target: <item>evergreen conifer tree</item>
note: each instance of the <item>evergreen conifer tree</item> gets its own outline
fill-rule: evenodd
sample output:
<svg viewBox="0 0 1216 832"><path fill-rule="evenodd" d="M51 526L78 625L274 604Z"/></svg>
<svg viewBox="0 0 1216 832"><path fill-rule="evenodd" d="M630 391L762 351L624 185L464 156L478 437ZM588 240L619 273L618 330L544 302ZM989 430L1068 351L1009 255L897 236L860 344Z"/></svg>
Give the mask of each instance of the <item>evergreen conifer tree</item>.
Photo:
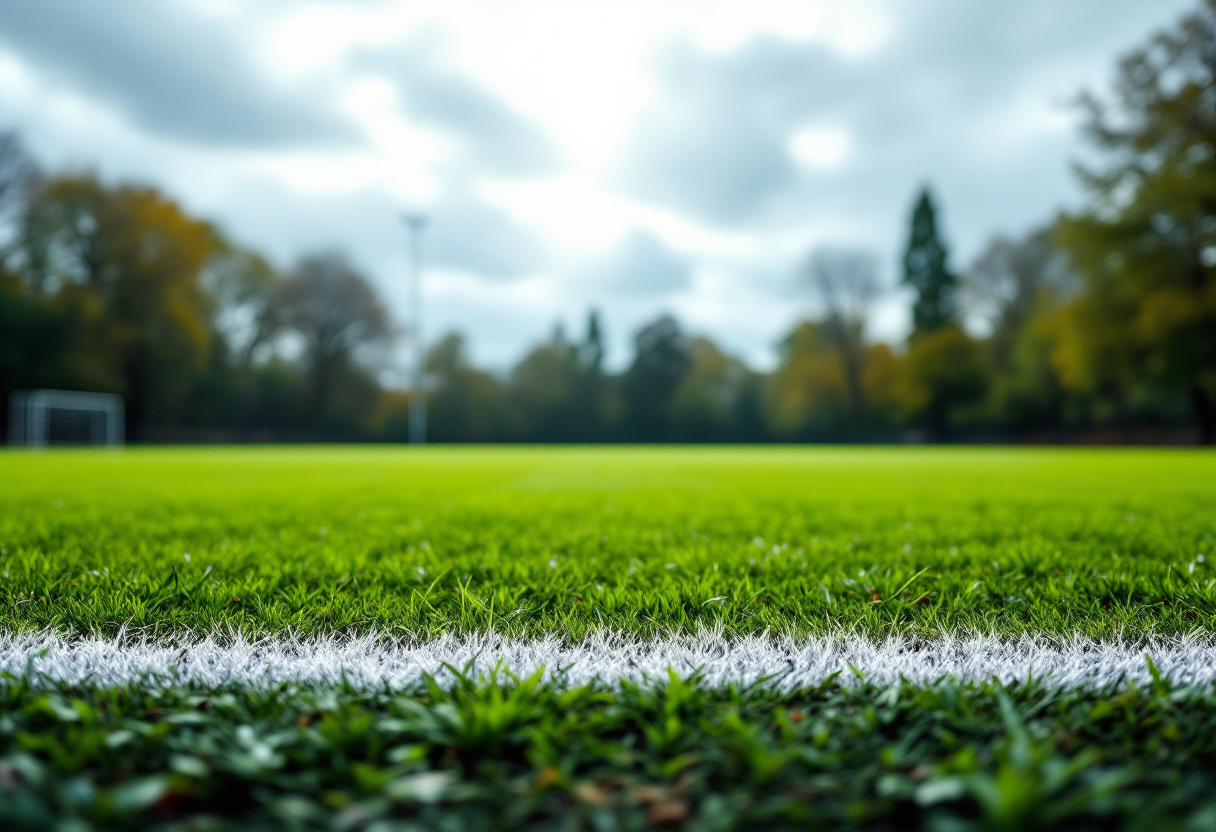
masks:
<svg viewBox="0 0 1216 832"><path fill-rule="evenodd" d="M586 333L583 343L578 347L577 360L582 368L593 375L598 375L602 373L602 365L604 354L604 346L598 312L594 309L589 312Z"/></svg>
<svg viewBox="0 0 1216 832"><path fill-rule="evenodd" d="M956 278L949 270L947 264L948 251L938 234L935 209L930 192L927 188L920 195L913 212L908 246L903 262L904 268L903 283L912 286L917 294L913 307L914 333L933 332L955 321L956 309Z"/></svg>

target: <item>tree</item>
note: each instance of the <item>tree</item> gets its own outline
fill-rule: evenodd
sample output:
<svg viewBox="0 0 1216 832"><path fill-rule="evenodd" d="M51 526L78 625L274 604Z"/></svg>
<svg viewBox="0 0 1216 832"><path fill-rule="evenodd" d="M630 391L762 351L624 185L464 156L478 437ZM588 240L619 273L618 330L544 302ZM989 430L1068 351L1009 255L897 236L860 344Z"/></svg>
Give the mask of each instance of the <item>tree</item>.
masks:
<svg viewBox="0 0 1216 832"><path fill-rule="evenodd" d="M1148 387L1167 395L1188 398L1201 443L1216 443L1216 0L1206 0L1201 9L1120 62L1112 101L1084 95L1087 137L1107 155L1103 167L1080 170L1094 200L1087 210L1061 219L1061 239L1085 280L1085 291L1060 314L1055 363L1069 386L1127 399Z"/></svg>
<svg viewBox="0 0 1216 832"><path fill-rule="evenodd" d="M15 389L49 386L63 386L69 374L66 366L72 334L70 322L62 312L44 299L30 294L16 278L0 270L0 402L7 402L9 394ZM7 406L0 413L0 420L7 418Z"/></svg>
<svg viewBox="0 0 1216 832"><path fill-rule="evenodd" d="M27 200L8 261L31 293L46 298L71 317L80 365L103 363L113 369L126 400L128 435L138 439L149 423L181 420L188 408L195 381L204 368L211 343L209 299L201 288L200 275L222 242L211 225L189 216L178 205L154 189L128 185L109 187L88 175L53 178L38 184ZM79 386L93 387L85 377Z"/></svg>
<svg viewBox="0 0 1216 832"><path fill-rule="evenodd" d="M462 441L467 442L501 441L512 438L513 426L502 384L490 374L475 368L469 362L463 336L450 332L433 345L428 353L426 363L427 374L434 380L434 388L428 398L428 430L430 440L440 442ZM394 438L404 439L407 435L408 398L405 398L398 410L400 414Z"/></svg>
<svg viewBox="0 0 1216 832"><path fill-rule="evenodd" d="M913 212L908 246L904 259L904 283L913 287L917 294L913 304L913 331L909 338L909 349L904 363L905 371L903 390L906 408L915 416L923 420L935 438L944 438L957 417L959 408L972 403L982 396L985 385L985 374L978 345L962 331L957 322L957 279L948 267L948 252L938 233L935 208L929 189L924 189L918 199Z"/></svg>
<svg viewBox="0 0 1216 832"><path fill-rule="evenodd" d="M788 440L843 440L851 436L853 425L849 386L838 350L823 320L807 320L799 323L779 344L779 362L765 384L764 409L767 433ZM860 364L864 368L859 378L866 407L870 432L894 429L900 414L897 388L902 372L902 362L886 344L865 344Z"/></svg>
<svg viewBox="0 0 1216 832"><path fill-rule="evenodd" d="M847 435L851 422L850 398L843 365L822 321L802 321L779 345L779 364L768 380L765 403L767 423L772 434L785 439L802 440L840 440Z"/></svg>
<svg viewBox="0 0 1216 832"><path fill-rule="evenodd" d="M611 437L620 420L621 405L614 380L606 372L603 365L605 354L602 326L598 312L593 309L588 313L586 331L582 342L575 347L575 362L579 369L575 381L574 421L579 427L577 433L578 441L602 441Z"/></svg>
<svg viewBox="0 0 1216 832"><path fill-rule="evenodd" d="M15 218L19 216L38 176L37 166L25 150L15 132L0 132L0 246L12 241L8 239L13 232L9 226Z"/></svg>
<svg viewBox="0 0 1216 832"><path fill-rule="evenodd" d="M917 295L913 305L913 323L915 333L932 332L953 322L956 317L956 279L948 267L948 252L938 233L935 208L930 192L926 187L920 194L912 215L909 240L903 263L903 283L912 287Z"/></svg>
<svg viewBox="0 0 1216 832"><path fill-rule="evenodd" d="M69 338L68 322L41 298L31 297L19 277L5 269L16 225L23 211L35 168L14 132L0 133L0 424L6 424L8 410L4 405L12 389L43 385L60 376Z"/></svg>
<svg viewBox="0 0 1216 832"><path fill-rule="evenodd" d="M997 425L1019 429L1053 427L1061 424L1067 397L1050 363L1051 341L1047 331L1052 314L1077 294L1078 278L1056 241L1056 228L1049 226L1035 230L1019 240L1002 236L994 238L960 278L960 304L969 315L984 319L992 332L987 341L990 381L989 416Z"/></svg>
<svg viewBox="0 0 1216 832"><path fill-rule="evenodd" d="M202 276L203 288L213 303L212 326L234 365L238 368L249 368L258 357L258 353L269 346L284 326L284 289L281 278L265 259L256 253L225 245L214 257Z"/></svg>
<svg viewBox="0 0 1216 832"><path fill-rule="evenodd" d="M692 360L692 367L672 398L669 413L673 439L696 442L754 440L760 438L763 425L759 407L760 391L760 378L741 361L725 354L709 339L697 336L689 343L688 354Z"/></svg>
<svg viewBox="0 0 1216 832"><path fill-rule="evenodd" d="M1019 333L1037 313L1057 306L1075 294L1077 278L1070 266L1066 255L1056 243L1056 228L1049 226L1035 230L1020 240L999 236L993 239L960 278L960 300L967 311L986 319L997 345L998 359L1003 362L1008 356Z"/></svg>
<svg viewBox="0 0 1216 832"><path fill-rule="evenodd" d="M688 352L689 344L678 323L672 316L665 314L638 331L634 339L635 355L632 363L622 378L621 387L626 414L626 427L630 438L645 441L662 441L670 438L669 406L674 395L693 367L693 361Z"/></svg>
<svg viewBox="0 0 1216 832"><path fill-rule="evenodd" d="M907 410L926 425L933 439L945 439L965 414L965 409L983 399L988 379L979 345L955 324L949 324L929 332L923 332L912 339L904 361L903 396Z"/></svg>
<svg viewBox="0 0 1216 832"><path fill-rule="evenodd" d="M865 327L874 302L880 293L876 259L867 251L836 248L822 248L812 253L805 267L805 276L823 307L824 319L822 326L823 334L838 351L850 401L853 434L862 434L866 425L866 401L862 378L865 370Z"/></svg>
<svg viewBox="0 0 1216 832"><path fill-rule="evenodd" d="M586 335L582 343L578 346L576 358L578 363L589 375L600 377L603 372L603 360L605 351L603 343L603 336L598 312L592 308L588 315Z"/></svg>
<svg viewBox="0 0 1216 832"><path fill-rule="evenodd" d="M598 315L593 309L588 315L585 335L580 342L568 342L562 326L556 326L551 340L534 348L512 369L508 393L514 403L522 438L528 441L557 441L588 442L607 439L617 410L612 381L603 370L604 349L602 331Z"/></svg>
<svg viewBox="0 0 1216 832"><path fill-rule="evenodd" d="M335 389L340 381L357 373L359 361L371 359L377 350L387 347L393 337L393 329L386 309L370 283L352 268L341 254L330 253L303 258L286 279L283 289L283 321L303 338L311 381L311 405L314 421L332 424L333 414L326 412L338 409L342 403L334 400Z"/></svg>
<svg viewBox="0 0 1216 832"><path fill-rule="evenodd" d="M552 338L531 350L512 370L510 388L511 397L521 418L524 439L531 441L553 442L586 440L588 427L579 420L582 369L577 359L578 347L569 343L560 328L556 328Z"/></svg>

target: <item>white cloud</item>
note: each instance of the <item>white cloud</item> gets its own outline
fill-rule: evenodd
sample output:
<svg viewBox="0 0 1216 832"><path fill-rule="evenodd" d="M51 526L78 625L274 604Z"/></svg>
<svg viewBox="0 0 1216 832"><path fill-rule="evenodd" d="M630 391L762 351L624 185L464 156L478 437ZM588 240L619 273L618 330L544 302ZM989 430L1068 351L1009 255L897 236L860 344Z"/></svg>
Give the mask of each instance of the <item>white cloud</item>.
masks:
<svg viewBox="0 0 1216 832"><path fill-rule="evenodd" d="M849 133L840 128L827 126L825 127L806 127L799 130L791 136L788 146L791 154L801 163L810 169L831 170L840 166L847 160L851 149L851 139Z"/></svg>
<svg viewBox="0 0 1216 832"><path fill-rule="evenodd" d="M400 311L404 243L396 217L405 206L430 210L428 303L434 328L458 327L468 333L475 359L505 368L557 318L579 322L591 304L603 310L613 344L625 345L634 328L664 309L756 361L772 360L772 346L804 307L790 288L794 268L810 245L833 240L875 247L892 282L912 193L926 180L934 184L957 266L996 231L1021 231L1079 195L1069 158L1083 151L1067 101L1081 88L1109 80L1117 57L1190 8L1193 0L1089 0L980 4L959 0L645 0L370 1L365 3L199 0L167 7L144 0L116 0L103 12L48 2L0 6L0 99L36 154L49 166L95 166L104 176L153 182L283 263L311 249L341 245L377 280ZM631 238L652 241L687 264L687 276L646 294L624 283L587 278ZM894 294L875 317L872 332L897 338L905 325L904 300Z"/></svg>

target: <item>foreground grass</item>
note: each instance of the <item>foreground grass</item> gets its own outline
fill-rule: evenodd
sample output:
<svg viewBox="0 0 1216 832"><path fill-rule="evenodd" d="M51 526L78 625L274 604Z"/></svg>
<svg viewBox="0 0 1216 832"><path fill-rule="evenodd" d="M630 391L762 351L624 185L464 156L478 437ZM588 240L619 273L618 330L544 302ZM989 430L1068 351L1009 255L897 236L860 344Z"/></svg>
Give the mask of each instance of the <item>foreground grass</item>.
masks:
<svg viewBox="0 0 1216 832"><path fill-rule="evenodd" d="M1191 451L984 449L800 449L794 448L414 449L366 447L270 449L142 449L0 454L0 628L112 633L125 626L157 633L235 628L251 633L375 630L424 638L443 632L491 629L519 634L560 633L576 638L597 627L638 634L721 626L729 633L862 631L930 636L945 631L1106 635L1170 634L1212 629L1216 614L1216 454Z"/></svg>
<svg viewBox="0 0 1216 832"><path fill-rule="evenodd" d="M112 634L125 627L153 635L232 628L251 634L371 631L415 637L484 630L575 638L602 628L642 637L709 626L734 634L763 632L933 635L958 631L1103 636L1216 632L1216 455L1198 452L992 449L486 449L298 448L294 449L131 449L121 452L0 453L0 629ZM643 829L1162 829L1216 829L1216 690L1168 684L1081 689L941 683L879 687L852 680L781 694L766 686L721 691L674 678L661 685L571 688L509 678L458 680L453 687L372 694L332 686L204 689L148 680L137 685L63 687L31 674L0 679L0 829L154 828L179 830Z"/></svg>
<svg viewBox="0 0 1216 832"><path fill-rule="evenodd" d="M0 688L0 827L13 830L112 828L353 830L498 829L625 830L677 826L691 830L766 829L1209 829L1216 825L1216 698L1211 691L1168 687L1072 691L943 684L920 688L822 687L779 696L760 688L714 692L674 679L665 686L556 689L532 680L497 680L395 697L337 690L203 691L149 687L33 690L16 681Z"/></svg>

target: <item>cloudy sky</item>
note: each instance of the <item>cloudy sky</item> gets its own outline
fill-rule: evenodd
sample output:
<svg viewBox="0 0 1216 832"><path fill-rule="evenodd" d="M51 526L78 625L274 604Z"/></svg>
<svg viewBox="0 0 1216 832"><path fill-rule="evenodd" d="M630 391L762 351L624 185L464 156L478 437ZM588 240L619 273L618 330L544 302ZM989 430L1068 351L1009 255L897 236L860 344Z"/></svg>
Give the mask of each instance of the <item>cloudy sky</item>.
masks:
<svg viewBox="0 0 1216 832"><path fill-rule="evenodd" d="M95 169L108 179L154 183L283 266L311 251L340 248L380 287L400 319L408 314L406 239L399 217L406 208L429 214L426 298L430 333L460 329L480 362L504 368L560 321L576 336L590 307L602 310L616 362L626 358L631 332L663 310L760 366L771 363L773 344L810 306L795 277L808 248L825 243L872 248L893 285L910 203L923 182L934 188L955 265L964 265L994 233L1020 233L1082 198L1069 166L1084 154L1072 101L1082 88L1107 90L1117 58L1194 6L1194 0L836 0L637 0L277 2L273 0L8 0L0 5L0 128L16 128L40 162L52 169ZM899 338L907 326L906 298L893 291L871 322L876 337Z"/></svg>

